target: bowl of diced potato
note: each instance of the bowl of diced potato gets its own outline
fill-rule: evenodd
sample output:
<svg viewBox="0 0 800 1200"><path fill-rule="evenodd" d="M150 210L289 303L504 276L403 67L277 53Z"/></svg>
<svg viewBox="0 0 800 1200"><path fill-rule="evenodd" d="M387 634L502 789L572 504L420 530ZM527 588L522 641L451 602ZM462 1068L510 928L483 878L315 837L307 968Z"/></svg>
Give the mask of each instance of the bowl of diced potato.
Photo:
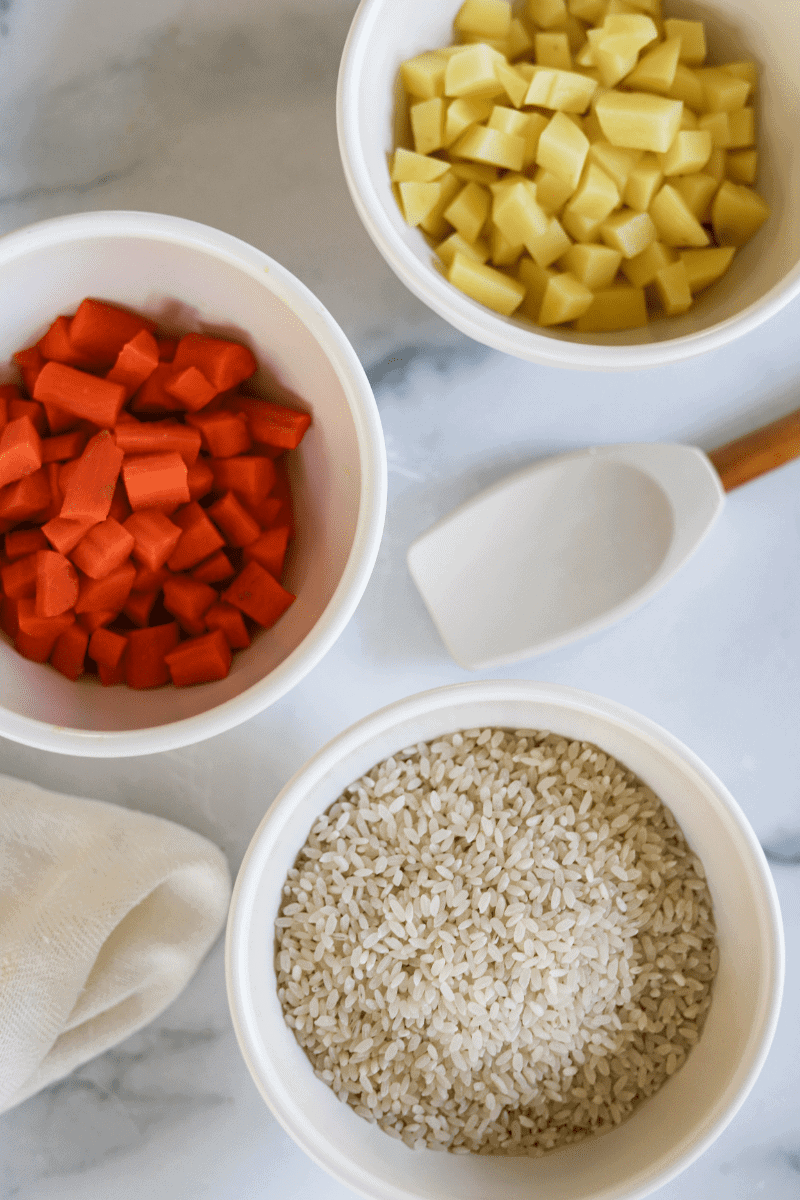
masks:
<svg viewBox="0 0 800 1200"><path fill-rule="evenodd" d="M800 292L800 125L795 116L798 71L794 49L800 42L800 8L773 0L755 7L740 0L718 0L712 5L665 0L361 0L344 50L338 86L338 135L344 170L355 206L375 245L405 285L444 319L477 341L536 363L596 370L642 369L684 359L725 345L770 318Z"/></svg>

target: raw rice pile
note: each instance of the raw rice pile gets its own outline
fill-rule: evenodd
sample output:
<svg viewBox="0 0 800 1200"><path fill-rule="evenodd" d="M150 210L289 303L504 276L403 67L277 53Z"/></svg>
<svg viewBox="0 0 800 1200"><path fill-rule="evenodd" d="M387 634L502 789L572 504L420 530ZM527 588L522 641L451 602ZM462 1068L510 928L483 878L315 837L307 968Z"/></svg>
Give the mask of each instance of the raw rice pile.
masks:
<svg viewBox="0 0 800 1200"><path fill-rule="evenodd" d="M546 733L484 729L454 734L392 756L355 783L317 821L284 886L276 933L278 992L287 1022L321 1078L357 1112L409 1145L461 1151L538 1154L616 1125L682 1065L704 1026L717 961L711 901L701 864L689 849L672 815L639 779L596 747Z"/></svg>

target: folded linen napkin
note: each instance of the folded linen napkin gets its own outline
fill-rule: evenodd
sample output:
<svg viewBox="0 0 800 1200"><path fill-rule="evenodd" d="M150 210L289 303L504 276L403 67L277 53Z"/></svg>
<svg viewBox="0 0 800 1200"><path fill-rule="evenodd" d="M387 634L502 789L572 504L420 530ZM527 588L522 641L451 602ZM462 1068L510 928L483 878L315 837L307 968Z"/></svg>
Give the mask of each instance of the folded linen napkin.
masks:
<svg viewBox="0 0 800 1200"><path fill-rule="evenodd" d="M106 803L52 793L25 782L0 776L0 1113L7 1110L150 1022L176 997L190 979L222 928L230 896L230 876L223 853L205 838L171 822Z"/></svg>

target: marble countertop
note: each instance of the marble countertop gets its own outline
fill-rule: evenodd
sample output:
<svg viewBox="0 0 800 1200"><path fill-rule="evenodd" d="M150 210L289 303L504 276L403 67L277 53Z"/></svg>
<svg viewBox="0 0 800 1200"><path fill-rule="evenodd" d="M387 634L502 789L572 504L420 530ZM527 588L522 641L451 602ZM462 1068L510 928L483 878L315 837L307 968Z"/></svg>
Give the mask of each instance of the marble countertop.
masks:
<svg viewBox="0 0 800 1200"><path fill-rule="evenodd" d="M0 771L48 786L147 810L199 830L223 847L234 870L272 797L311 753L352 721L403 695L472 677L448 659L403 562L409 542L457 503L531 459L593 443L673 439L710 448L797 407L799 302L731 348L658 371L620 376L563 373L522 363L475 345L434 317L396 280L363 231L346 191L335 136L334 97L339 56L357 0L48 0L0 0L0 234L50 215L121 207L172 213L221 227L271 254L313 289L351 338L374 386L389 450L389 501L385 535L373 576L357 612L337 644L301 685L260 717L203 745L118 763L56 756L0 741ZM786 996L775 1042L755 1089L725 1133L693 1167L658 1194L665 1200L732 1200L759 1195L784 1200L800 1196L800 1102L796 1083L800 1049L800 784L796 765L800 708L800 460L733 493L721 518L695 559L646 606L603 634L496 674L568 684L610 696L662 724L702 757L738 798L768 853L785 917L788 964ZM0 1197L33 1200L125 1200L145 1189L151 1200L353 1197L303 1156L266 1110L238 1053L225 1002L222 944L218 944L182 996L147 1029L0 1119Z"/></svg>

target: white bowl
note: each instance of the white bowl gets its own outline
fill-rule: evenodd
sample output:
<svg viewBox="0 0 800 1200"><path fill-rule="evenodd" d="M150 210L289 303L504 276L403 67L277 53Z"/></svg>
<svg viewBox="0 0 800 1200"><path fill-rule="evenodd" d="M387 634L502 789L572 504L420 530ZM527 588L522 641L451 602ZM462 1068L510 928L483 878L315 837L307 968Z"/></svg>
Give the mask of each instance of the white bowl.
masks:
<svg viewBox="0 0 800 1200"><path fill-rule="evenodd" d="M421 231L405 224L391 190L388 157L395 145L398 68L403 60L425 50L453 43L452 21L460 6L459 0L361 0L347 39L340 67L337 111L340 151L351 196L367 231L390 266L412 292L446 320L473 339L523 359L547 365L599 370L642 369L680 360L722 346L757 327L800 293L800 124L796 117L796 97L800 79L796 49L800 42L800 6L780 0L717 0L712 4L668 0L668 15L705 19L712 63L753 57L762 67L758 101L759 191L773 208L770 218L752 241L739 252L729 273L699 297L690 312L680 317L654 319L643 329L600 335L579 334L565 329L537 329L520 318L499 316L451 286L433 263L434 254Z"/></svg>
<svg viewBox="0 0 800 1200"><path fill-rule="evenodd" d="M268 707L302 679L330 648L350 618L367 584L377 553L385 517L386 467L382 430L371 388L351 345L325 308L303 284L266 254L221 231L175 217L135 212L100 212L51 219L0 238L0 367L9 379L11 354L38 339L56 315L73 313L85 295L109 300L148 314L170 331L200 330L245 340L259 361L256 389L274 375L313 416L311 428L291 458L298 531L287 565L287 585L299 598L274 628L257 636L250 648L236 655L227 679L181 690L170 687L145 692L102 687L94 677L71 682L50 667L26 661L0 634L0 735L39 748L77 755L112 757L151 753L193 743L226 730Z"/></svg>
<svg viewBox="0 0 800 1200"><path fill-rule="evenodd" d="M350 1188L376 1200L624 1200L647 1195L683 1170L711 1144L739 1109L763 1065L777 1022L784 972L782 927L775 889L763 854L744 814L719 780L684 746L656 724L609 700L554 684L497 680L447 687L404 699L370 716L339 735L309 761L276 798L252 840L236 882L227 930L226 969L229 1001L240 1049L262 1095L278 1120L306 1153ZM545 729L597 744L640 776L673 811L691 846L704 863L714 905L721 961L703 1034L684 1067L618 1129L539 1159L446 1154L429 1150L413 1151L356 1115L319 1079L282 1018L274 967L274 926L284 881L315 820L352 781L393 752L449 732L479 726Z"/></svg>

